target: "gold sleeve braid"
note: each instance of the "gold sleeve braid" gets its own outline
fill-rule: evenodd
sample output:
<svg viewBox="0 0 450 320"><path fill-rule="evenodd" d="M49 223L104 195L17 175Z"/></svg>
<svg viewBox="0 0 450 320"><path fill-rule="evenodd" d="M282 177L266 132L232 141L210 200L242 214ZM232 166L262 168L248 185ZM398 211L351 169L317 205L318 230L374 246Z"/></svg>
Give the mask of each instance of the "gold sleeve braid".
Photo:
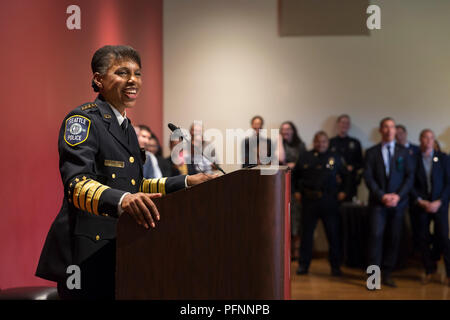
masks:
<svg viewBox="0 0 450 320"><path fill-rule="evenodd" d="M160 193L165 196L166 192L165 185L167 178L160 178L158 179L143 179L143 180L140 185L140 192L149 193Z"/></svg>
<svg viewBox="0 0 450 320"><path fill-rule="evenodd" d="M90 179L84 179L80 181L77 181L74 187L73 196L72 200L75 207L81 210L89 212L99 216L98 207L99 201L102 194L109 187L102 184L94 180Z"/></svg>

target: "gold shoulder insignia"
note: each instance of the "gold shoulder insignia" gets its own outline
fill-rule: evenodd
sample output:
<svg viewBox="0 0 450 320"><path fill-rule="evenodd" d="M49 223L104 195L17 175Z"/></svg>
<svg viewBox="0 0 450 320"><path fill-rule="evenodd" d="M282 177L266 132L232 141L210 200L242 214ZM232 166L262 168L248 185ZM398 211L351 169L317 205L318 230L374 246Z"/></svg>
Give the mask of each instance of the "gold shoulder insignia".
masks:
<svg viewBox="0 0 450 320"><path fill-rule="evenodd" d="M95 103L92 103L85 105L81 107L82 112L83 111L96 107L96 104Z"/></svg>

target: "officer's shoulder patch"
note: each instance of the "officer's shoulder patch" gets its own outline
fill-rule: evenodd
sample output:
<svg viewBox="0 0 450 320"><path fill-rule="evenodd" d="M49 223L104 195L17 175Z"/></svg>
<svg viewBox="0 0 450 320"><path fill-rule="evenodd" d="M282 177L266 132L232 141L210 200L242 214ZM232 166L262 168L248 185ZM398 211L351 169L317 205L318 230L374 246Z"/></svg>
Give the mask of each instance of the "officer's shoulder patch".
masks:
<svg viewBox="0 0 450 320"><path fill-rule="evenodd" d="M91 120L84 116L80 115L73 115L66 119L65 126L64 140L65 140L67 144L71 146L75 146L80 144L87 140L89 133L91 122Z"/></svg>
<svg viewBox="0 0 450 320"><path fill-rule="evenodd" d="M84 105L83 105L80 107L82 111L88 110L94 108L98 106L94 103L89 103Z"/></svg>

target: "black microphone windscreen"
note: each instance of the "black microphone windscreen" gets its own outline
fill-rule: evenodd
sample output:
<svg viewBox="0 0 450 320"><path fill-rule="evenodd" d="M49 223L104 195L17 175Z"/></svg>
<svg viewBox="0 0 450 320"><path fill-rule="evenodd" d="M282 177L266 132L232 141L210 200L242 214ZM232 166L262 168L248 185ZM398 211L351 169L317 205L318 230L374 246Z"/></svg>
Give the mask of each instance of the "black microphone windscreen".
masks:
<svg viewBox="0 0 450 320"><path fill-rule="evenodd" d="M172 132L178 129L179 128L174 125L175 124L169 123L168 126L169 128Z"/></svg>

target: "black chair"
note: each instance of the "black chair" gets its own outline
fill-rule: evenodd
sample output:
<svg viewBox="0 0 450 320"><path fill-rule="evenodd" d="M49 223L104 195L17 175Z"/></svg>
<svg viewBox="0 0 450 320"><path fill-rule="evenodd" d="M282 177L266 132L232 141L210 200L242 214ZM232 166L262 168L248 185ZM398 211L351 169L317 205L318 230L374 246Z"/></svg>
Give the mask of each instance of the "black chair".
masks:
<svg viewBox="0 0 450 320"><path fill-rule="evenodd" d="M0 291L0 300L59 300L59 296L55 287L35 286L37 287L21 287L5 289Z"/></svg>

